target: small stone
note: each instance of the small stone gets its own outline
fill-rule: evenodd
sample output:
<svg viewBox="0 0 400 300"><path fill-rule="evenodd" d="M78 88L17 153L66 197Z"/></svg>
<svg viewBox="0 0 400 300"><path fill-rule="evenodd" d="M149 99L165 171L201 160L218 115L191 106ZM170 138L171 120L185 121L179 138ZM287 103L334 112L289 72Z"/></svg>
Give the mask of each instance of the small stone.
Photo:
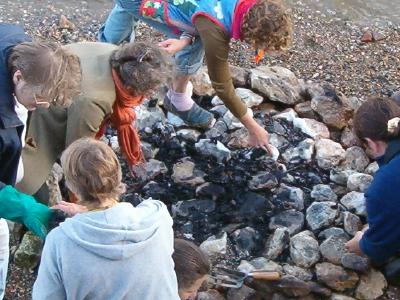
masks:
<svg viewBox="0 0 400 300"><path fill-rule="evenodd" d="M210 139L217 138L222 136L227 132L228 128L224 121L220 120L215 123L215 124L211 129L205 132L205 134L206 138Z"/></svg>
<svg viewBox="0 0 400 300"><path fill-rule="evenodd" d="M296 111L300 118L317 119L317 116L311 107L311 103L310 101L306 101L298 104L294 106L295 111Z"/></svg>
<svg viewBox="0 0 400 300"><path fill-rule="evenodd" d="M198 141L199 137L202 134L198 131L193 129L182 129L177 131L177 136L178 136L185 140L185 141L196 142Z"/></svg>
<svg viewBox="0 0 400 300"><path fill-rule="evenodd" d="M355 293L356 298L362 300L373 300L383 295L384 290L387 286L387 282L385 278L381 272L371 269L369 273L361 276L360 281Z"/></svg>
<svg viewBox="0 0 400 300"><path fill-rule="evenodd" d="M347 253L342 256L341 261L342 266L348 269L353 270L359 272L366 272L370 267L368 258L356 255L357 254L351 253Z"/></svg>
<svg viewBox="0 0 400 300"><path fill-rule="evenodd" d="M194 199L192 200L178 201L172 205L172 212L173 216L176 216L187 217L195 212L201 213L202 214L207 214L213 212L215 209L216 203L212 200L207 199L203 200Z"/></svg>
<svg viewBox="0 0 400 300"><path fill-rule="evenodd" d="M329 299L332 300L357 300L353 298L345 295L336 294L332 294L331 298Z"/></svg>
<svg viewBox="0 0 400 300"><path fill-rule="evenodd" d="M346 253L345 242L346 244L347 240L340 237L331 236L323 242L320 246L320 251L323 257L328 261L334 264L340 265L342 256Z"/></svg>
<svg viewBox="0 0 400 300"><path fill-rule="evenodd" d="M362 193L357 192L353 191L343 196L340 202L349 210L360 216L367 216L366 206L364 194Z"/></svg>
<svg viewBox="0 0 400 300"><path fill-rule="evenodd" d="M141 145L144 156L146 160L153 159L154 159L157 154L159 150L160 149L154 149L151 144L143 141L141 141Z"/></svg>
<svg viewBox="0 0 400 300"><path fill-rule="evenodd" d="M204 183L205 181L204 179L205 173L195 168L195 165L188 157L184 158L173 166L173 172L172 176L171 176L175 183L180 184L191 186L196 186Z"/></svg>
<svg viewBox="0 0 400 300"><path fill-rule="evenodd" d="M285 274L294 276L295 277L299 279L304 281L308 281L312 280L313 276L312 272L310 270L299 267L294 265L284 264L283 266L283 270Z"/></svg>
<svg viewBox="0 0 400 300"><path fill-rule="evenodd" d="M294 210L288 210L280 213L272 217L269 224L269 228L270 230L274 230L278 228L285 227L289 230L290 235L296 234L297 233L301 231L301 230L304 226L304 216L301 212Z"/></svg>
<svg viewBox="0 0 400 300"><path fill-rule="evenodd" d="M217 162L221 163L230 159L231 157L231 151L227 148L220 142L218 140L215 144L212 140L208 139L202 139L197 143L195 144L196 150L203 155L207 156L211 156L215 158Z"/></svg>
<svg viewBox="0 0 400 300"><path fill-rule="evenodd" d="M303 210L304 208L304 195L303 191L299 188L290 186L284 184L280 184L282 185L276 190L276 194L273 199L273 203L277 206L281 206L285 209L290 209Z"/></svg>
<svg viewBox="0 0 400 300"><path fill-rule="evenodd" d="M142 105L138 108L136 115L137 115L137 120L136 120L138 131L145 130L148 126L148 128L152 128L158 123L165 123L166 119L164 113L161 108L157 107L149 107Z"/></svg>
<svg viewBox="0 0 400 300"><path fill-rule="evenodd" d="M224 232L221 237L211 236L200 245L200 249L206 253L207 255L212 256L223 254L226 254L227 246L227 234L228 233Z"/></svg>
<svg viewBox="0 0 400 300"><path fill-rule="evenodd" d="M256 249L261 238L259 233L254 229L250 227L245 227L247 228L242 228L237 230L233 232L231 236L231 240L233 241L236 252L239 257L248 256L252 255L255 250Z"/></svg>
<svg viewBox="0 0 400 300"><path fill-rule="evenodd" d="M238 267L238 271L246 273L256 271L260 271L277 272L282 273L283 271L282 267L277 263L264 257L260 257L253 259L250 261L242 260L239 266Z"/></svg>
<svg viewBox="0 0 400 300"><path fill-rule="evenodd" d="M296 118L293 120L293 124L297 129L298 127L301 131L309 136L314 139L319 138L324 138L328 139L330 135L329 130L326 126L326 125L320 122L313 119L300 118Z"/></svg>
<svg viewBox="0 0 400 300"><path fill-rule="evenodd" d="M239 119L238 119L233 115L231 111L228 110L223 117L223 121L224 121L229 130L234 130L242 128L244 128L244 126ZM250 111L250 108L249 109Z"/></svg>
<svg viewBox="0 0 400 300"><path fill-rule="evenodd" d="M247 129L245 128L241 128L241 129L234 131L229 137L228 147L235 148L245 148L249 146L249 133Z"/></svg>
<svg viewBox="0 0 400 300"><path fill-rule="evenodd" d="M278 181L277 179L271 172L267 171L263 171L258 173L254 176L252 178L248 183L249 188L252 190L258 190L267 189L269 190L278 186Z"/></svg>
<svg viewBox="0 0 400 300"><path fill-rule="evenodd" d="M279 256L283 251L290 241L290 234L288 229L284 227L280 228L277 228L273 234L268 239L265 245L265 249L264 256L269 259L274 260L279 257Z"/></svg>
<svg viewBox="0 0 400 300"><path fill-rule="evenodd" d="M212 84L208 74L208 70L206 66L203 66L195 75L191 77L191 81L193 86L193 93L199 96L211 96L216 93L215 92L212 86Z"/></svg>
<svg viewBox="0 0 400 300"><path fill-rule="evenodd" d="M365 192L368 188L373 180L373 178L371 175L360 173L355 173L353 174L352 174L348 177L347 186L350 191Z"/></svg>
<svg viewBox="0 0 400 300"><path fill-rule="evenodd" d="M224 105L217 105L210 109L210 113L211 112L217 116L217 118L223 117L226 113L228 110L228 108Z"/></svg>
<svg viewBox="0 0 400 300"><path fill-rule="evenodd" d="M67 18L65 15L61 15L60 17L59 24L59 28L62 29L66 29L73 30L75 29L75 25L69 20Z"/></svg>
<svg viewBox="0 0 400 300"><path fill-rule="evenodd" d="M183 127L186 126L185 122L179 117L177 115L170 113L172 112L167 112L167 119L169 123L170 124L177 128Z"/></svg>
<svg viewBox="0 0 400 300"><path fill-rule="evenodd" d="M362 227L362 223L359 217L349 212L344 212L342 213L343 217L344 228L346 232L352 236L354 236Z"/></svg>
<svg viewBox="0 0 400 300"><path fill-rule="evenodd" d="M319 230L328 226L332 225L337 215L337 204L334 202L313 202L308 208L306 212L306 218L308 226L314 231Z"/></svg>
<svg viewBox="0 0 400 300"><path fill-rule="evenodd" d="M379 166L377 162L372 162L374 163L369 164L365 170L365 173L370 175L374 175L379 169Z"/></svg>
<svg viewBox="0 0 400 300"><path fill-rule="evenodd" d="M346 241L350 239L349 235L341 228L334 227L330 227L330 228L324 230L319 233L318 238L321 240L325 240L332 236L341 238L346 240Z"/></svg>
<svg viewBox="0 0 400 300"><path fill-rule="evenodd" d="M225 297L216 290L215 289L211 289L204 292L199 292L196 299L199 300L225 300Z"/></svg>
<svg viewBox="0 0 400 300"><path fill-rule="evenodd" d="M343 160L345 156L345 152L340 144L328 139L320 139L315 142L316 154L316 159L319 166L324 169L331 169L339 165L342 160Z"/></svg>
<svg viewBox="0 0 400 300"><path fill-rule="evenodd" d="M362 148L357 146L355 146L347 149L345 155L345 159L339 167L343 170L349 170L347 169L353 170L359 172L363 172L368 165L369 165L370 161L368 157Z"/></svg>
<svg viewBox="0 0 400 300"><path fill-rule="evenodd" d="M221 196L225 194L225 188L222 186L215 184L207 182L201 185L196 188L196 196L203 196L212 198L214 201L218 199Z"/></svg>
<svg viewBox="0 0 400 300"><path fill-rule="evenodd" d="M248 89L242 88L236 88L235 91L236 93L241 99L247 107L252 107L260 105L263 101L263 97L259 95ZM214 106L221 105L223 104L223 101L217 96L215 96L211 101Z"/></svg>
<svg viewBox="0 0 400 300"><path fill-rule="evenodd" d="M356 171L351 170L337 171L331 170L330 175L330 180L335 183L341 185L348 187L347 186L348 177L351 175L356 173Z"/></svg>
<svg viewBox="0 0 400 300"><path fill-rule="evenodd" d="M312 266L320 260L319 246L317 240L310 235L310 232L304 231L297 234L291 238L290 243L290 255L294 263L298 266L308 268Z"/></svg>
<svg viewBox="0 0 400 300"><path fill-rule="evenodd" d="M313 139L306 139L301 142L300 142L298 146L293 148L289 148L287 151L282 154L283 159L287 162L289 163L296 164L300 163L301 161L310 162L314 153L314 145L315 143Z"/></svg>
<svg viewBox="0 0 400 300"><path fill-rule="evenodd" d="M311 107L322 119L325 124L330 127L341 130L347 125L349 120L352 116L352 110L348 105L347 100L343 95L342 97L335 95L335 97L329 97L324 95L315 97L311 101Z"/></svg>
<svg viewBox="0 0 400 300"><path fill-rule="evenodd" d="M147 181L151 180L162 174L166 174L168 171L168 169L164 163L160 161L154 159L150 159L145 165L137 165L132 167L132 170L140 180L144 182Z"/></svg>
<svg viewBox="0 0 400 300"><path fill-rule="evenodd" d="M41 239L32 233L33 232L28 231L24 235L22 240L19 246L14 255L14 260L16 265L22 268L32 270L37 266L40 261L41 251L42 251L43 243Z"/></svg>
<svg viewBox="0 0 400 300"><path fill-rule="evenodd" d="M340 142L344 148L349 148L355 146L360 146L362 145L360 140L359 139L352 130L348 127L347 127L345 128L344 128L341 135Z"/></svg>
<svg viewBox="0 0 400 300"><path fill-rule="evenodd" d="M274 119L281 119L285 120L289 122L293 122L293 120L297 118L297 113L291 108L289 108L280 113L273 116Z"/></svg>
<svg viewBox="0 0 400 300"><path fill-rule="evenodd" d="M347 271L340 266L335 265L331 263L321 263L316 265L316 273L318 281L325 284L329 287L336 291L342 292L347 289L355 287L359 279L358 275L352 271Z"/></svg>
<svg viewBox="0 0 400 300"><path fill-rule="evenodd" d="M256 295L256 291L250 288L245 285L244 284L241 288L237 289L229 289L229 290L226 297L227 300L249 300Z"/></svg>
<svg viewBox="0 0 400 300"><path fill-rule="evenodd" d="M54 164L47 180L46 181L47 186L49 191L49 207L50 207L59 203L63 200L63 198L61 192L59 183L63 178L63 170L61 166L57 163L54 163Z"/></svg>
<svg viewBox="0 0 400 300"><path fill-rule="evenodd" d="M336 202L337 200L337 196L330 186L328 185L323 184L314 185L310 195L315 201L323 202L321 201Z"/></svg>
<svg viewBox="0 0 400 300"><path fill-rule="evenodd" d="M269 136L269 140L270 144L279 149L287 147L289 144L289 142L284 136L273 133L272 132Z"/></svg>
<svg viewBox="0 0 400 300"><path fill-rule="evenodd" d="M299 95L300 89L300 84L294 73L289 70L282 67L275 67L261 66L251 70L250 76L251 88L260 92L260 94L266 97L272 101L290 105L295 104L301 100Z"/></svg>
<svg viewBox="0 0 400 300"><path fill-rule="evenodd" d="M366 31L368 32L364 32L361 38L361 42L366 43L370 43L374 41L372 32L370 31Z"/></svg>
<svg viewBox="0 0 400 300"><path fill-rule="evenodd" d="M230 66L230 71L234 86L244 86L248 85L250 72L246 69L237 66L231 65Z"/></svg>

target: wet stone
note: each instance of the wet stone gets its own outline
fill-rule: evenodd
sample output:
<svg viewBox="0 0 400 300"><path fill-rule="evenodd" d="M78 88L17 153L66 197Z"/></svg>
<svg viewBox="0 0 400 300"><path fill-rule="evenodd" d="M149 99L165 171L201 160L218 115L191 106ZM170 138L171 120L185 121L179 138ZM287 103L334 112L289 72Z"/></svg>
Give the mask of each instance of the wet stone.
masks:
<svg viewBox="0 0 400 300"><path fill-rule="evenodd" d="M208 139L201 139L200 141L195 144L196 150L203 155L207 156L211 156L215 158L217 162L221 163L230 159L231 157L231 151L227 148L220 142L218 140L215 144L212 140Z"/></svg>
<svg viewBox="0 0 400 300"><path fill-rule="evenodd" d="M264 257L268 258L273 260L279 257L285 248L289 243L290 241L290 234L288 229L283 227L281 228L277 228L274 232L268 239L265 245L265 248Z"/></svg>
<svg viewBox="0 0 400 300"><path fill-rule="evenodd" d="M234 244L234 248L236 253L239 257L246 257L252 255L259 245L261 238L260 234L254 229L250 227L239 229L235 231L230 235L231 239Z"/></svg>
<svg viewBox="0 0 400 300"><path fill-rule="evenodd" d="M248 185L251 190L271 189L275 187L279 184L277 179L271 172L267 171L265 172L260 172L253 176L251 180L249 181Z"/></svg>
<svg viewBox="0 0 400 300"><path fill-rule="evenodd" d="M319 261L320 257L319 247L318 242L312 235L309 231L304 231L298 234L297 234L291 238L290 243L290 255L293 261L297 266L302 267L308 268L312 266Z"/></svg>
<svg viewBox="0 0 400 300"><path fill-rule="evenodd" d="M312 198L316 201L322 202L323 201L336 202L337 200L337 196L330 186L328 185L323 184L320 184L313 186L313 188L310 195L311 195L311 199Z"/></svg>
<svg viewBox="0 0 400 300"><path fill-rule="evenodd" d="M337 215L337 204L334 202L313 202L308 208L306 212L306 218L308 226L314 231L322 229L332 225Z"/></svg>
<svg viewBox="0 0 400 300"><path fill-rule="evenodd" d="M341 263L341 259L346 252L345 245L348 239L344 239L339 237L331 236L323 242L320 246L320 251L323 257L328 261L334 264L340 265Z"/></svg>
<svg viewBox="0 0 400 300"><path fill-rule="evenodd" d="M354 236L362 227L362 223L359 217L349 212L344 212L342 213L343 217L344 228L346 232L352 236Z"/></svg>
<svg viewBox="0 0 400 300"><path fill-rule="evenodd" d="M354 288L356 285L359 279L358 275L352 271L347 271L340 266L335 265L331 263L321 263L316 265L316 273L318 281L325 284L329 287L336 291L342 292L347 289Z"/></svg>
<svg viewBox="0 0 400 300"><path fill-rule="evenodd" d="M269 229L271 230L275 230L276 228L285 227L289 230L290 235L296 234L297 233L301 231L301 230L304 226L304 217L303 213L300 212L295 210L288 210L283 212L272 217L269 224Z"/></svg>
<svg viewBox="0 0 400 300"><path fill-rule="evenodd" d="M281 184L281 185L276 192L276 196L275 194L272 201L276 207L280 207L284 209L290 209L303 210L304 208L304 195L303 191L299 188L290 186L283 184Z"/></svg>
<svg viewBox="0 0 400 300"><path fill-rule="evenodd" d="M356 255L357 254L351 253L347 253L342 256L341 261L342 266L346 268L347 269L353 270L359 272L366 272L370 267L368 258Z"/></svg>
<svg viewBox="0 0 400 300"><path fill-rule="evenodd" d="M215 201L211 200L200 200L195 199L191 200L179 201L172 205L172 214L175 216L187 217L195 212L205 214L210 213L214 211L216 206Z"/></svg>

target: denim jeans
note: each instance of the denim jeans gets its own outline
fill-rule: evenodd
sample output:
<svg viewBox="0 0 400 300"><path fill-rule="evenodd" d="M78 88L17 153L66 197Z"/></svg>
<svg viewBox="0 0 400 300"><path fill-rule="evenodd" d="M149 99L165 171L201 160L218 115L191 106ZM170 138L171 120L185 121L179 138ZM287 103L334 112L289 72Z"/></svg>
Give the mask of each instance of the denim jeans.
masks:
<svg viewBox="0 0 400 300"><path fill-rule="evenodd" d="M131 34L137 20L142 21L154 29L166 35L170 38L179 38L178 34L174 33L173 29L166 25L152 20L140 17L138 13L139 11L139 5L137 1L123 1L128 4L123 7L117 4L110 13L104 25L99 29L98 40L102 42L106 42L115 44L119 44L124 41L128 41L135 36ZM178 74L185 75L193 75L201 68L204 57L204 49L200 37L197 36L194 42L175 54L174 58Z"/></svg>
<svg viewBox="0 0 400 300"><path fill-rule="evenodd" d="M9 232L7 223L4 219L0 219L0 300L3 299L5 291L7 273L9 256Z"/></svg>

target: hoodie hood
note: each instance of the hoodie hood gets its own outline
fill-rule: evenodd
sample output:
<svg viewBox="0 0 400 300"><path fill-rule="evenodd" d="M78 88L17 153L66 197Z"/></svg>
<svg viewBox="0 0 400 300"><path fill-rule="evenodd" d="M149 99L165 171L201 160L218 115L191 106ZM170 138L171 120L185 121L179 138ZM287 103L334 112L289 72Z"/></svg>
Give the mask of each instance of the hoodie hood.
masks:
<svg viewBox="0 0 400 300"><path fill-rule="evenodd" d="M60 228L66 236L79 246L96 255L112 260L122 260L132 257L137 253L143 251L152 240L156 237L159 230L164 226L172 226L172 220L165 205L158 201L145 201L136 207L134 207L129 203L120 203L110 208L103 211L90 212L77 215L60 224Z"/></svg>

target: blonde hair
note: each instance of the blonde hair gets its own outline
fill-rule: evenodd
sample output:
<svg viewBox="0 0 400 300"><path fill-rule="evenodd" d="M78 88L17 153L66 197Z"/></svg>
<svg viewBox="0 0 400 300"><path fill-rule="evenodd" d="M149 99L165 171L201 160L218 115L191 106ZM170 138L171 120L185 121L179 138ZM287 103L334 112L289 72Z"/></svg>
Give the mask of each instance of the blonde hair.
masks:
<svg viewBox="0 0 400 300"><path fill-rule="evenodd" d="M72 98L80 92L81 80L81 71L80 62L78 57L70 53L65 49L53 43L41 42L24 42L13 47L8 60L8 66L12 75L19 69L28 86L37 91L36 96L48 102L64 106L69 105Z"/></svg>
<svg viewBox="0 0 400 300"><path fill-rule="evenodd" d="M276 50L278 51L287 49L293 40L293 31L292 18L284 6L281 0L258 0L256 4L244 15L241 27L241 34L244 41L260 49L267 50Z"/></svg>
<svg viewBox="0 0 400 300"><path fill-rule="evenodd" d="M81 203L88 203L88 206L96 206L107 200L118 200L120 195L125 192L125 185L121 182L122 178L122 174L120 164L116 155L110 147L104 143L91 138L81 138L70 145L63 153L61 157L61 163L63 168L67 186L73 193L77 195Z"/></svg>

